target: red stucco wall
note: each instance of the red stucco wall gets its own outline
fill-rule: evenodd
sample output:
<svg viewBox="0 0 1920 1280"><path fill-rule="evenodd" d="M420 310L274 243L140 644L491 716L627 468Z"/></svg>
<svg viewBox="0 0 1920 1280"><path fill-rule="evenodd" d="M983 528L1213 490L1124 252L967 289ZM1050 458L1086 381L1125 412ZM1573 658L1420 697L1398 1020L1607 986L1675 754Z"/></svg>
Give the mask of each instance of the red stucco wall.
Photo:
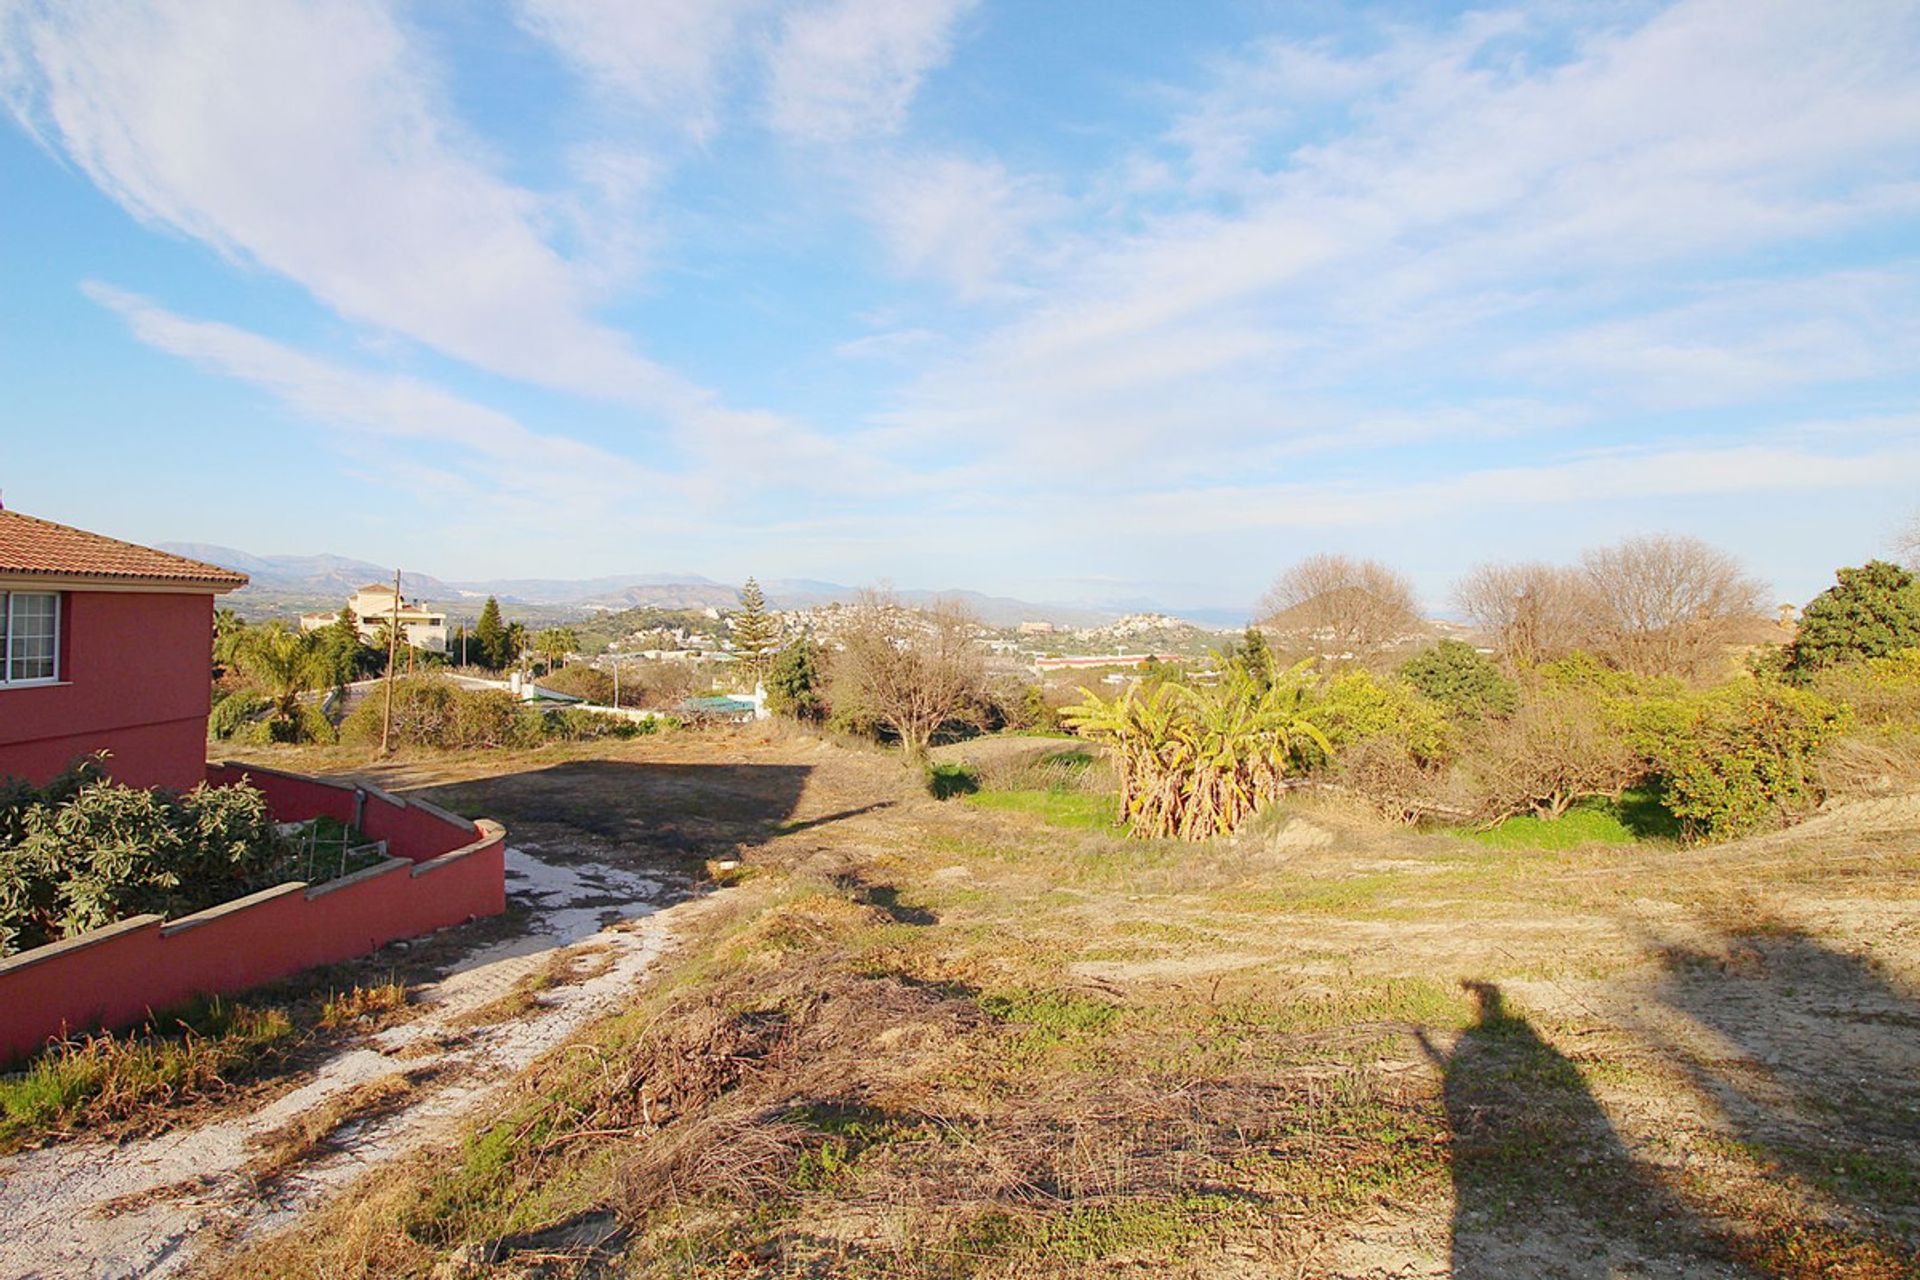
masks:
<svg viewBox="0 0 1920 1280"><path fill-rule="evenodd" d="M196 995L239 991L313 967L363 955L389 942L504 911L504 830L491 821L470 822L438 810L369 790L362 806L367 833L389 840L390 861L351 877L313 888L294 882L169 923L146 915L0 961L0 1064L40 1047L48 1038L93 1028L129 1026ZM355 789L271 771L214 766L206 770L214 783L231 782L242 774L267 793L275 816L288 821L325 813L343 817L354 808Z"/></svg>
<svg viewBox="0 0 1920 1280"><path fill-rule="evenodd" d="M62 594L60 684L19 688L0 687L0 776L13 775L42 783L78 756L109 750L109 771L117 778L135 787L191 788L204 776L213 595L73 591Z"/></svg>

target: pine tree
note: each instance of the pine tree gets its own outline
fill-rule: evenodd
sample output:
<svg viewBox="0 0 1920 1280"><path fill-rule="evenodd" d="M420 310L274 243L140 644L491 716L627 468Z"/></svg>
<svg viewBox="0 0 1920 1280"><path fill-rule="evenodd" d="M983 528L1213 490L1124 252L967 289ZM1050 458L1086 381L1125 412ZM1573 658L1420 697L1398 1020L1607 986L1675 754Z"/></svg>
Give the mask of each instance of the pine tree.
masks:
<svg viewBox="0 0 1920 1280"><path fill-rule="evenodd" d="M473 632L473 656L479 664L494 670L502 669L510 664L512 657L508 651L508 636L496 597L489 596L482 610Z"/></svg>
<svg viewBox="0 0 1920 1280"><path fill-rule="evenodd" d="M765 675L769 659L778 647L779 621L767 612L765 597L756 580L750 576L740 591L741 608L731 616L730 623L732 644L742 663L756 683Z"/></svg>

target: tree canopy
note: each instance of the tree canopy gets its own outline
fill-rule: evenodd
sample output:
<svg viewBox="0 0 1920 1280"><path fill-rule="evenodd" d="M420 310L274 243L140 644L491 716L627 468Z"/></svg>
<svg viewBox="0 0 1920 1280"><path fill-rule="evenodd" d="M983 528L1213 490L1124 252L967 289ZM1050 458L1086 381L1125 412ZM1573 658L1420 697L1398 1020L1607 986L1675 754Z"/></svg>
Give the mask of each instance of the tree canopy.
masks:
<svg viewBox="0 0 1920 1280"><path fill-rule="evenodd" d="M1886 561L1874 560L1861 567L1838 569L1836 583L1807 604L1788 658L1789 671L1802 675L1834 666L1884 656L1906 648L1920 646L1920 581L1912 572Z"/></svg>

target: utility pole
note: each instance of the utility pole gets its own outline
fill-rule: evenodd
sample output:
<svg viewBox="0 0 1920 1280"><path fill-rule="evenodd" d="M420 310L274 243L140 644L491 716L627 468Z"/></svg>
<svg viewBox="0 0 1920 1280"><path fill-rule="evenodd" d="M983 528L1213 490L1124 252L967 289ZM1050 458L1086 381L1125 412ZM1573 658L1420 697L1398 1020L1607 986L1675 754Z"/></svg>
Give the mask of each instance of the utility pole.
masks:
<svg viewBox="0 0 1920 1280"><path fill-rule="evenodd" d="M399 611L401 576L400 571L396 569L394 577L392 610L389 629L389 650L385 681L381 747L381 756L389 755L393 681L397 654L398 616Z"/></svg>

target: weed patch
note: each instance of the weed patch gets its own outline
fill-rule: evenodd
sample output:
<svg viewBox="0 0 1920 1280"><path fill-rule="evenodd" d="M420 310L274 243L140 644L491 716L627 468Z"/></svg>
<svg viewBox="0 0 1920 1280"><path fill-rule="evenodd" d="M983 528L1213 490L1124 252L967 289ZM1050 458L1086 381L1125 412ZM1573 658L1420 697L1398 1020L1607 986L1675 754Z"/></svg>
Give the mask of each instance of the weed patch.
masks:
<svg viewBox="0 0 1920 1280"><path fill-rule="evenodd" d="M296 1029L285 1010L237 1004L216 998L197 1003L131 1032L90 1036L56 1045L38 1056L24 1071L0 1081L0 1152L83 1128L125 1131L165 1127L165 1108L177 1102L220 1092L260 1070L291 1045Z"/></svg>

